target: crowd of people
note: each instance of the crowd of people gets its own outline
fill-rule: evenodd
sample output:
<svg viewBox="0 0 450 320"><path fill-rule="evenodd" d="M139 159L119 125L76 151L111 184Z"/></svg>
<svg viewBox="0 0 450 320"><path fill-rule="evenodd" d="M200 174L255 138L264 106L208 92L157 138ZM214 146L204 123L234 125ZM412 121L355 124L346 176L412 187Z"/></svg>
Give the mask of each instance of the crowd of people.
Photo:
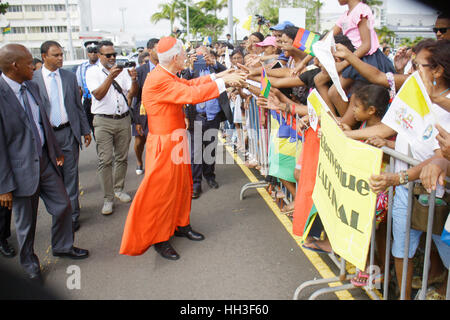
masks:
<svg viewBox="0 0 450 320"><path fill-rule="evenodd" d="M305 165L301 145L307 135L318 141L321 131L310 133L307 98L315 88L330 108L334 118L347 137L379 147L387 146L404 154L410 154L422 163L412 168L397 159L393 172L388 172L385 162L381 174L370 178L370 187L377 195L377 263L382 271L373 281L383 281L387 202L386 188L394 185L392 254L399 288L402 277L405 237L410 236L409 259L415 256L422 232L412 229L408 236L405 225L408 202L407 182L418 180L426 191L437 190L437 197L448 212L448 198L443 187L450 168L450 30L450 17L440 14L434 29L437 39L425 39L412 48L399 47L394 55L380 45L374 26L374 17L369 6L358 0L338 0L349 9L337 20L335 27L320 38L334 37L336 49L333 53L340 82L348 99L344 99L320 60L293 45L300 28L287 20L270 27L270 35L254 32L234 46L229 40L209 46L185 47L177 37L152 38L139 56L137 68L117 66L115 45L110 41L86 42L88 60L80 66L75 74L62 69L63 51L59 43L50 40L41 45L41 59L34 59L24 45L8 44L0 49L1 88L4 94L0 95L0 149L5 151L0 154L0 253L7 257L15 256L15 251L9 243L11 214L14 210L20 263L31 280L41 281L39 260L33 249L39 196L43 199L47 210L52 216L52 255L79 259L88 258L89 250L74 247L74 234L80 227L78 162L81 147L87 147L95 140L98 161L97 173L103 194L102 214L106 216L113 214L115 199L131 205L124 230L120 254L141 255L151 246L164 258L176 260L180 257L168 240L174 235L200 242L205 237L191 228L189 220L192 199L201 198L203 177L211 189L219 188L215 172L215 151L221 134L236 151L244 155L248 167L259 169L269 183L268 191L277 199L284 196L279 184L293 199L281 210L295 221L298 187ZM433 147L413 144L390 127L385 117L396 94L411 74L418 70L439 121ZM252 104L260 109L260 126L270 131L269 170L265 173L260 162L249 153L249 109ZM446 277L450 263L450 246L433 234L436 250L432 252L429 284L439 284L427 297L440 298L445 297ZM137 162L136 175L146 174L133 200L125 189L128 153L133 136ZM321 253L333 252L319 217L315 222L303 247ZM413 279L413 263L408 263L406 298L411 298L411 288L421 288L420 279ZM370 275L362 269L351 282L356 286L366 286ZM271 86L268 97L261 96L261 75L264 71ZM173 151L181 145L180 159L173 159ZM280 126L267 128L267 117ZM183 130L178 138L173 140L173 132Z"/></svg>

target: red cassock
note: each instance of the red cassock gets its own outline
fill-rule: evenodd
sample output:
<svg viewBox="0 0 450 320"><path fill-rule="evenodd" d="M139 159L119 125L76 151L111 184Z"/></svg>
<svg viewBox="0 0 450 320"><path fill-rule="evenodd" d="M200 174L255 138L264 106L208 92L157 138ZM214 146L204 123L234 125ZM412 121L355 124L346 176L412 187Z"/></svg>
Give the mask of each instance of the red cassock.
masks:
<svg viewBox="0 0 450 320"><path fill-rule="evenodd" d="M135 256L143 254L152 244L169 240L178 226L187 226L190 222L190 216L193 185L190 160L190 155L183 109L183 104L196 104L219 97L219 88L209 75L191 80L180 79L159 65L147 76L142 93L142 101L147 112L149 133L147 138L146 147L145 175L131 205L126 221L120 250L120 254Z"/></svg>

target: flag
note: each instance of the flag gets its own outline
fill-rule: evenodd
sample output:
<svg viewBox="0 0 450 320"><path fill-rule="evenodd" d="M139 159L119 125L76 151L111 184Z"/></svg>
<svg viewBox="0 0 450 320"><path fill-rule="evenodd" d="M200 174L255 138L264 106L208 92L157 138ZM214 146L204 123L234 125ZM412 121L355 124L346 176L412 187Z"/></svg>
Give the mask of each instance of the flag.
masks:
<svg viewBox="0 0 450 320"><path fill-rule="evenodd" d="M207 36L209 37L205 37L203 41L203 45L208 46L206 45L211 45L212 43L212 41L211 36Z"/></svg>
<svg viewBox="0 0 450 320"><path fill-rule="evenodd" d="M313 50L312 45L318 41L319 41L320 36L319 35L302 28L299 28L298 32L295 39L293 43L293 46L297 48L314 57L315 56Z"/></svg>
<svg viewBox="0 0 450 320"><path fill-rule="evenodd" d="M317 132L310 128L308 128L305 133L304 140L300 157L301 163L300 175L295 200L295 208L293 216L293 232L295 235L302 236L306 239L308 233L313 221L314 221L313 216L317 211L313 203L312 195L316 181L316 175L318 163L320 147L320 140L317 135Z"/></svg>
<svg viewBox="0 0 450 320"><path fill-rule="evenodd" d="M242 26L242 28L246 29L246 30L250 31L251 27L252 20L252 16L250 15L246 21Z"/></svg>
<svg viewBox="0 0 450 320"><path fill-rule="evenodd" d="M271 86L271 84L267 76L265 69L263 68L261 75L261 95L265 97L266 98L268 98Z"/></svg>
<svg viewBox="0 0 450 320"><path fill-rule="evenodd" d="M341 85L338 72L337 72L335 59L331 51L331 47L335 49L335 40L331 31L326 38L313 44L313 50L315 55L326 70L327 71L343 101L348 102L347 96Z"/></svg>
<svg viewBox="0 0 450 320"><path fill-rule="evenodd" d="M428 147L432 148L434 140L438 132L434 126L437 122L436 117L431 110L432 103L428 95L419 73L416 70L405 82L392 102L391 105L383 118L382 122L396 131L404 135L410 145Z"/></svg>
<svg viewBox="0 0 450 320"><path fill-rule="evenodd" d="M2 34L5 35L3 34L7 34L11 33L11 29L10 22L6 27L2 29Z"/></svg>

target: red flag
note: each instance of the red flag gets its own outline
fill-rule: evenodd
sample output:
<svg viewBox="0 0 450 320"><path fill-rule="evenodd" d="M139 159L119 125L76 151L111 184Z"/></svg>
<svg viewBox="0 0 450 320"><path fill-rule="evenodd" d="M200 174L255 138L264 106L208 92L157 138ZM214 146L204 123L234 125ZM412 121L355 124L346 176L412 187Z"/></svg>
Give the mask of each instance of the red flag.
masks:
<svg viewBox="0 0 450 320"><path fill-rule="evenodd" d="M305 133L304 141L301 153L301 169L295 201L295 208L293 218L293 233L298 236L303 236L305 226L313 205L312 194L314 189L316 178L316 173L318 164L320 147L320 140L317 136L317 133L311 128L309 128Z"/></svg>

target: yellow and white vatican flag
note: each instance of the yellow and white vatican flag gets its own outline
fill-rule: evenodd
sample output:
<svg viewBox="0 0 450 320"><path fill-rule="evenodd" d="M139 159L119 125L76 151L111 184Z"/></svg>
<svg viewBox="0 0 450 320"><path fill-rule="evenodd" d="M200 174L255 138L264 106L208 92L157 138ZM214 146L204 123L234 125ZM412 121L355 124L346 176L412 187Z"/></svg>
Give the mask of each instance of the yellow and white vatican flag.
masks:
<svg viewBox="0 0 450 320"><path fill-rule="evenodd" d="M331 112L330 108L328 106L320 95L316 88L309 94L309 95L307 99L307 104L309 120L311 128L315 131L317 131L317 127L319 122L319 118L321 114L323 108L325 112Z"/></svg>
<svg viewBox="0 0 450 320"><path fill-rule="evenodd" d="M391 105L383 118L382 122L399 133L403 133L408 140L409 145L432 146L434 140L438 133L435 124L439 121L432 110L432 103L421 78L418 72L415 72L407 79L392 102Z"/></svg>
<svg viewBox="0 0 450 320"><path fill-rule="evenodd" d="M250 15L247 20L243 23L242 28L247 30L250 31L252 22L252 16Z"/></svg>

